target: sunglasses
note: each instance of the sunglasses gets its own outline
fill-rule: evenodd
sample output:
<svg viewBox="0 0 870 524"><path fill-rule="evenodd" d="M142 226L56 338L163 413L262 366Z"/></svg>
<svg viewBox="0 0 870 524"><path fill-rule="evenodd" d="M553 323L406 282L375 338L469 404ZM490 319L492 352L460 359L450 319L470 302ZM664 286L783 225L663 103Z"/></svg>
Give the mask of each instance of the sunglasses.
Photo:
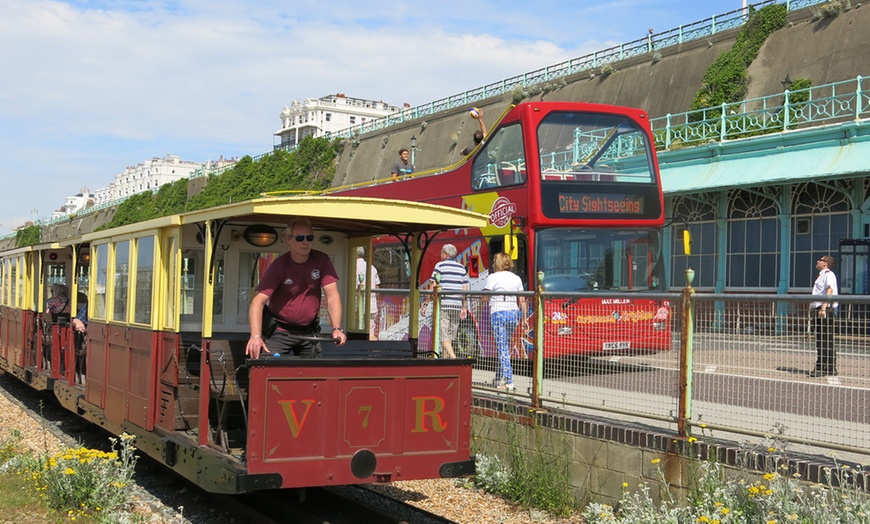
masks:
<svg viewBox="0 0 870 524"><path fill-rule="evenodd" d="M312 233L307 235L296 235L292 238L297 242L301 242L305 241L312 242L315 237Z"/></svg>

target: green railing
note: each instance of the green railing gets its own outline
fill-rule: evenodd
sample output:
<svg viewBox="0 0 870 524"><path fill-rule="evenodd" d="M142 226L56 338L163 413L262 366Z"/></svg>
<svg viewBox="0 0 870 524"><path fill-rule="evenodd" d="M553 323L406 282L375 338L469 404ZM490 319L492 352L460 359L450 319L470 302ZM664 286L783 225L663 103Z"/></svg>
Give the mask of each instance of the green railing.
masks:
<svg viewBox="0 0 870 524"><path fill-rule="evenodd" d="M870 92L862 75L854 79L777 94L714 107L650 119L657 150L669 150L790 130L860 120L870 117Z"/></svg>

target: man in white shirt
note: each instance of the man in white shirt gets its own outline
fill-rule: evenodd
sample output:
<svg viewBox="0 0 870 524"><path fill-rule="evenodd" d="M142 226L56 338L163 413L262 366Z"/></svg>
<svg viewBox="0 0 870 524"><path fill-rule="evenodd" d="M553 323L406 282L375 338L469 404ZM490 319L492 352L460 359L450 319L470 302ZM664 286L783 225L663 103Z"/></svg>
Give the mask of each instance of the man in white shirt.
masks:
<svg viewBox="0 0 870 524"><path fill-rule="evenodd" d="M836 354L834 350L834 324L837 314L838 302L818 301L811 304L811 308L816 338L817 360L814 369L808 373L810 377L822 377L832 375L838 375L836 368ZM814 283L812 294L819 296L838 296L838 288L837 277L831 270L835 262L832 256L822 256L816 264L819 274Z"/></svg>

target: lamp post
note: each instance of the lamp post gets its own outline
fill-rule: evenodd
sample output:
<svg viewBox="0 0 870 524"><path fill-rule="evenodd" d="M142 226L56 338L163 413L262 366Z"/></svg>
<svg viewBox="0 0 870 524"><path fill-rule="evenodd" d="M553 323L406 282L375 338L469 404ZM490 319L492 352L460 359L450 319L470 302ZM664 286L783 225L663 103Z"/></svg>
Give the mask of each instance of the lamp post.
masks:
<svg viewBox="0 0 870 524"><path fill-rule="evenodd" d="M415 163L415 154L417 146L417 139L415 135L412 135L411 140L410 138L411 154L411 164L414 165Z"/></svg>
<svg viewBox="0 0 870 524"><path fill-rule="evenodd" d="M788 91L793 83L793 82L790 78L788 72L785 78L781 83L783 87L784 91Z"/></svg>

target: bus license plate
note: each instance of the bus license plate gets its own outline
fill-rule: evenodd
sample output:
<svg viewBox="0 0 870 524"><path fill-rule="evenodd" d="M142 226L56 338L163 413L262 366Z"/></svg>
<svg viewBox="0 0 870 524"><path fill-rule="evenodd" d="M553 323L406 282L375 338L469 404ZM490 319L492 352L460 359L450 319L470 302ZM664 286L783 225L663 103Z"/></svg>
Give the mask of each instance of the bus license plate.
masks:
<svg viewBox="0 0 870 524"><path fill-rule="evenodd" d="M607 342L603 344L603 350L607 351L608 350L612 351L615 350L623 350L630 349L630 341L624 341L622 342Z"/></svg>

